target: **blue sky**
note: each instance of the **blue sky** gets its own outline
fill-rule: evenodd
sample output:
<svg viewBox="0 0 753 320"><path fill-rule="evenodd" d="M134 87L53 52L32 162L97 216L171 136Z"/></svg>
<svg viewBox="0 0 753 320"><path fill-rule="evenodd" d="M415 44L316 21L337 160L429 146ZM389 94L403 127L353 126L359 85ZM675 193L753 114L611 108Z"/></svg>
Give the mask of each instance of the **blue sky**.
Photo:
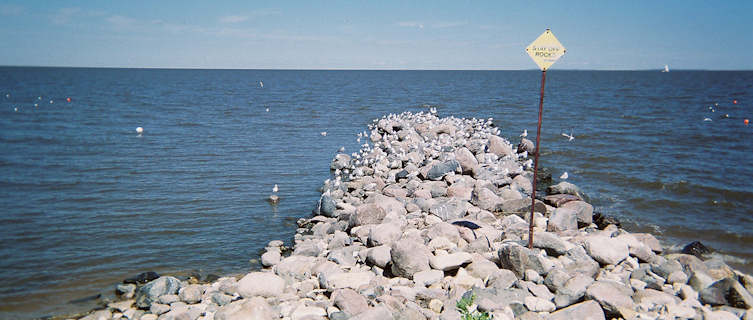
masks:
<svg viewBox="0 0 753 320"><path fill-rule="evenodd" d="M567 54L552 68L611 70L658 69L667 64L673 69L753 70L753 1L356 1L223 1L218 3L186 1L4 1L0 5L0 65L196 68L375 69L536 69L523 48L549 27L567 49Z"/></svg>

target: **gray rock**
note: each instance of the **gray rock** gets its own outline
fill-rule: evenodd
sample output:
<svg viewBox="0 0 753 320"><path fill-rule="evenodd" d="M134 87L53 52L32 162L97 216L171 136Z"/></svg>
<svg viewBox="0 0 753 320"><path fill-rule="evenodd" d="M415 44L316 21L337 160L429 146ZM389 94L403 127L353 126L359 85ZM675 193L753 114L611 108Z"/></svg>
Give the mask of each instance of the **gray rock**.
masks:
<svg viewBox="0 0 753 320"><path fill-rule="evenodd" d="M655 273L661 277L666 279L671 274L676 271L683 271L682 265L678 261L674 260L667 260L660 264L656 264L651 266L651 271Z"/></svg>
<svg viewBox="0 0 753 320"><path fill-rule="evenodd" d="M430 213L436 216L445 221L461 218L465 216L468 208L468 202L454 198L448 198L436 202L429 210Z"/></svg>
<svg viewBox="0 0 753 320"><path fill-rule="evenodd" d="M170 306L166 304L164 304L153 302L149 308L149 312L156 315L161 315L170 311Z"/></svg>
<svg viewBox="0 0 753 320"><path fill-rule="evenodd" d="M374 203L369 203L358 206L355 213L349 217L349 225L352 229L352 227L361 226L371 224L376 224L381 223L386 215L386 211L381 207Z"/></svg>
<svg viewBox="0 0 753 320"><path fill-rule="evenodd" d="M392 319L393 317L391 311L386 307L382 305L377 306L369 309L355 316L350 318L350 320L375 320Z"/></svg>
<svg viewBox="0 0 753 320"><path fill-rule="evenodd" d="M382 223L372 227L369 232L368 245L371 246L376 246L387 245L399 239L402 234L400 226L396 223L392 222Z"/></svg>
<svg viewBox="0 0 753 320"><path fill-rule="evenodd" d="M548 320L569 320L573 319L588 320L605 320L605 316L600 304L593 300L588 300L586 301L572 305L566 308L555 311L549 315Z"/></svg>
<svg viewBox="0 0 753 320"><path fill-rule="evenodd" d="M509 288L519 280L515 273L510 270L504 269L500 269L490 275L487 282L487 286L494 289L499 290L504 290Z"/></svg>
<svg viewBox="0 0 753 320"><path fill-rule="evenodd" d="M583 197L579 188L573 184L563 181L557 184L549 186L546 191L549 194L568 194L576 196L583 199Z"/></svg>
<svg viewBox="0 0 753 320"><path fill-rule="evenodd" d="M530 296L526 297L524 303L526 307L529 310L533 312L551 312L556 309L555 305L551 302L547 300L537 297Z"/></svg>
<svg viewBox="0 0 753 320"><path fill-rule="evenodd" d="M238 281L237 292L243 297L247 299L255 296L270 297L277 297L283 293L285 286L285 280L282 278L272 273L264 272L253 272L248 274Z"/></svg>
<svg viewBox="0 0 753 320"><path fill-rule="evenodd" d="M331 163L330 168L333 170L343 169L348 167L352 158L349 155L341 153L336 155Z"/></svg>
<svg viewBox="0 0 753 320"><path fill-rule="evenodd" d="M135 284L118 284L116 288L116 292L123 298L128 299L133 298L135 294L137 288Z"/></svg>
<svg viewBox="0 0 753 320"><path fill-rule="evenodd" d="M428 248L422 243L409 239L404 238L392 244L391 249L391 259L392 265L391 269L393 274L399 276L411 279L416 272L422 271L430 269L429 260L430 253Z"/></svg>
<svg viewBox="0 0 753 320"><path fill-rule="evenodd" d="M151 303L157 301L161 295L170 294L176 294L181 287L181 283L177 278L169 276L163 276L149 282L138 290L136 297L136 305L142 309L148 309L151 305Z"/></svg>
<svg viewBox="0 0 753 320"><path fill-rule="evenodd" d="M593 278L579 274L578 274L565 282L558 290L554 299L555 305L559 308L570 305L580 300L585 294L589 286L594 282Z"/></svg>
<svg viewBox="0 0 753 320"><path fill-rule="evenodd" d="M551 263L541 256L525 247L515 244L505 244L498 252L501 267L513 271L519 278L523 277L525 270L531 269L542 275L546 274L552 267Z"/></svg>
<svg viewBox="0 0 753 320"><path fill-rule="evenodd" d="M217 292L210 294L210 300L211 302L216 304L219 306L223 306L229 304L232 300L233 297L229 295L223 293Z"/></svg>
<svg viewBox="0 0 753 320"><path fill-rule="evenodd" d="M458 269L458 268L471 262L471 254L464 252L457 252L451 254L436 256L431 256L429 260L430 266L434 269L445 271L449 271Z"/></svg>
<svg viewBox="0 0 753 320"><path fill-rule="evenodd" d="M562 207L555 209L548 221L547 227L547 231L552 232L559 232L571 230L577 230L578 227L577 222L577 212L574 210Z"/></svg>
<svg viewBox="0 0 753 320"><path fill-rule="evenodd" d="M343 289L339 289L334 291L331 296L333 304L349 316L354 316L369 309L368 301L362 296L352 289L348 288Z"/></svg>
<svg viewBox="0 0 753 320"><path fill-rule="evenodd" d="M567 251L567 247L564 240L560 239L557 235L547 232L535 231L533 239L533 247L538 248L545 249L548 255L555 256L564 255ZM526 236L523 240L528 240Z"/></svg>
<svg viewBox="0 0 753 320"><path fill-rule="evenodd" d="M472 174L478 165L478 161L473 154L467 148L463 147L455 151L455 158L459 164L463 174Z"/></svg>
<svg viewBox="0 0 753 320"><path fill-rule="evenodd" d="M701 302L715 306L718 305L727 305L738 308L746 309L753 308L753 296L736 280L729 278L725 278L714 283L710 286L700 291L700 298Z"/></svg>
<svg viewBox="0 0 753 320"><path fill-rule="evenodd" d="M473 276L480 279L486 279L496 272L500 270L497 265L493 262L478 256L472 257L472 262L465 269Z"/></svg>
<svg viewBox="0 0 753 320"><path fill-rule="evenodd" d="M552 195L548 195L544 197L545 202L555 207L560 207L565 204L572 201L577 201L582 200L578 197L573 195L565 194L554 194Z"/></svg>
<svg viewBox="0 0 753 320"><path fill-rule="evenodd" d="M564 284L573 276L565 272L561 269L555 268L550 271L546 276L543 283L547 288L553 292L557 292L557 291L561 290Z"/></svg>
<svg viewBox="0 0 753 320"><path fill-rule="evenodd" d="M498 196L491 190L485 187L477 187L472 191L471 202L472 204L484 210L490 211L494 211L502 199Z"/></svg>
<svg viewBox="0 0 753 320"><path fill-rule="evenodd" d="M303 305L305 306L300 306L293 311L291 315L291 320L295 320L318 319L324 319L323 317L327 315L326 309L320 307L312 306L307 306Z"/></svg>
<svg viewBox="0 0 753 320"><path fill-rule="evenodd" d="M521 142L518 144L517 148L517 152L519 153L526 152L530 155L535 155L535 144L530 140L525 138L521 138Z"/></svg>
<svg viewBox="0 0 753 320"><path fill-rule="evenodd" d="M435 181L440 180L447 174L455 171L455 170L460 168L460 164L455 160L451 160L444 162L435 164L430 169L427 174L427 178Z"/></svg>
<svg viewBox="0 0 753 320"><path fill-rule="evenodd" d="M349 288L357 290L367 286L375 276L373 272L367 271L361 272L339 272L328 274L321 273L319 276L320 287L324 288L331 292L338 289Z"/></svg>
<svg viewBox="0 0 753 320"><path fill-rule="evenodd" d="M320 198L318 203L318 207L319 211L318 214L328 217L335 217L336 204L329 192L324 192Z"/></svg>
<svg viewBox="0 0 753 320"><path fill-rule="evenodd" d="M509 200L505 200L498 203L494 209L488 211L500 212L508 214L515 214L522 217L530 215L531 207L531 199L532 198L528 197L524 199ZM536 200L534 208L534 212L537 212L545 215L547 211L546 206L542 201Z"/></svg>
<svg viewBox="0 0 753 320"><path fill-rule="evenodd" d="M599 263L594 260L588 254L582 246L575 246L568 250L565 256L567 258L571 261L563 264L565 271L572 275L581 274L594 278L598 273L600 269Z"/></svg>
<svg viewBox="0 0 753 320"><path fill-rule="evenodd" d="M444 272L439 270L425 270L413 274L413 281L419 286L429 286L442 280L444 276Z"/></svg>
<svg viewBox="0 0 753 320"><path fill-rule="evenodd" d="M563 204L561 207L562 208L570 209L575 211L578 224L580 226L590 225L593 221L593 206L587 202L581 201L571 201Z"/></svg>
<svg viewBox="0 0 753 320"><path fill-rule="evenodd" d="M261 260L262 266L266 267L270 267L275 265L280 262L281 258L281 253L277 250L270 250L261 255Z"/></svg>
<svg viewBox="0 0 753 320"><path fill-rule="evenodd" d="M391 247L387 245L382 245L368 249L367 254L367 260L366 258L367 263L374 265L380 268L384 269L391 260L391 256L390 251L391 251Z"/></svg>
<svg viewBox="0 0 753 320"><path fill-rule="evenodd" d="M634 303L631 297L633 293L632 289L619 283L611 281L599 280L589 286L586 292L586 298L597 301L608 315L620 315L623 308L630 310L634 309Z"/></svg>
<svg viewBox="0 0 753 320"><path fill-rule="evenodd" d="M456 243L460 240L460 236L457 227L449 223L445 222L439 222L429 227L426 235L430 241L436 238L441 237L445 238L454 243Z"/></svg>
<svg viewBox="0 0 753 320"><path fill-rule="evenodd" d="M318 256L325 250L327 246L326 242L322 241L319 239L308 239L303 241L296 244L294 251L292 255L297 256L310 256L314 257Z"/></svg>
<svg viewBox="0 0 753 320"><path fill-rule="evenodd" d="M609 264L616 265L629 256L629 250L627 244L617 239L603 236L592 236L585 239L585 248L590 256L597 261L603 264Z"/></svg>
<svg viewBox="0 0 753 320"><path fill-rule="evenodd" d="M312 270L317 260L315 257L305 256L298 256L292 255L281 260L274 268L275 273L279 276L289 280L290 281L301 281L309 278L312 274Z"/></svg>
<svg viewBox="0 0 753 320"><path fill-rule="evenodd" d="M510 156L514 155L512 147L507 141L500 137L495 135L489 136L488 152L495 154L500 157Z"/></svg>
<svg viewBox="0 0 753 320"><path fill-rule="evenodd" d="M112 313L110 310L104 309L106 310L99 310L92 313L86 316L81 318L81 320L108 320L112 318Z"/></svg>
<svg viewBox="0 0 753 320"><path fill-rule="evenodd" d="M447 197L455 198L459 200L472 201L472 194L473 188L462 185L453 185L448 187L446 193Z"/></svg>
<svg viewBox="0 0 753 320"><path fill-rule="evenodd" d="M200 302L202 298L203 292L204 291L202 285L189 285L180 289L178 295L180 300L188 304L194 304Z"/></svg>
<svg viewBox="0 0 753 320"><path fill-rule="evenodd" d="M253 298L235 301L220 308L217 311L214 315L214 320L267 320L277 318L277 314L271 308L264 298L258 297L251 297Z"/></svg>
<svg viewBox="0 0 753 320"><path fill-rule="evenodd" d="M659 253L663 251L663 249L658 239L657 239L652 235L648 233L632 233L633 236L640 241L646 245L653 251Z"/></svg>

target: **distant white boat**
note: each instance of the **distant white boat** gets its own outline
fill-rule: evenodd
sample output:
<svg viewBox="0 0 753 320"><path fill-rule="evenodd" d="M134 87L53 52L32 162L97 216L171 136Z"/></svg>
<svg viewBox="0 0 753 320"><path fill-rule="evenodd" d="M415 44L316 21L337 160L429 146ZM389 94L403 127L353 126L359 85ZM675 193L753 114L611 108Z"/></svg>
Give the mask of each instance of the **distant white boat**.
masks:
<svg viewBox="0 0 753 320"><path fill-rule="evenodd" d="M669 68L668 65L665 65L663 70L660 72L669 72Z"/></svg>

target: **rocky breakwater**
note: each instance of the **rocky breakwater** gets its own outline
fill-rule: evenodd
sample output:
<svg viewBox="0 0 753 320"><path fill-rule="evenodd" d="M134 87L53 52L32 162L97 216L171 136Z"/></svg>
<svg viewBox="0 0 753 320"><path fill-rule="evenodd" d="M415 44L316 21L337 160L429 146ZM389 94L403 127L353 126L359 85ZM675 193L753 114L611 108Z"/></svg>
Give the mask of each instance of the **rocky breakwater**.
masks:
<svg viewBox="0 0 753 320"><path fill-rule="evenodd" d="M531 186L530 160L524 157L531 141L524 141L518 149L499 136L489 120L442 118L429 114L403 113L375 120L367 133L372 142L351 155L338 154L332 162L334 177L326 181L312 218L300 219L291 254L280 249L283 241L271 241L261 259L264 269L238 277L226 277L209 284L190 284L171 277L161 277L139 287L122 288L122 299L83 318L94 319L461 319L456 303L463 297L473 297L471 312L486 312L495 319L726 319L753 318L753 277L738 272L718 260L706 260L692 255L665 252L657 239L649 234L630 233L613 224L594 224L592 206L584 201L579 188L563 181L548 188L548 195L535 203L533 250L527 248Z"/></svg>

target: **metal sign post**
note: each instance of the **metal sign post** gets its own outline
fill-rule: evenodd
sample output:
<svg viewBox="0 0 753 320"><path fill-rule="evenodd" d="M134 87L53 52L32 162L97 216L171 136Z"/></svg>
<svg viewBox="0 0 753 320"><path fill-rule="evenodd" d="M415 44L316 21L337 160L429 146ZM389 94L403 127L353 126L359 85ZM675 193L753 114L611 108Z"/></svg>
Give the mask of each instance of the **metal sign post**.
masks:
<svg viewBox="0 0 753 320"><path fill-rule="evenodd" d="M549 28L530 44L525 50L542 71L541 89L540 93L539 110L536 141L535 147L534 172L532 183L532 200L529 227L529 237L528 248L532 250L533 244L534 214L537 174L542 120L544 92L546 76L546 70L560 58L564 54L566 50L551 32Z"/></svg>

